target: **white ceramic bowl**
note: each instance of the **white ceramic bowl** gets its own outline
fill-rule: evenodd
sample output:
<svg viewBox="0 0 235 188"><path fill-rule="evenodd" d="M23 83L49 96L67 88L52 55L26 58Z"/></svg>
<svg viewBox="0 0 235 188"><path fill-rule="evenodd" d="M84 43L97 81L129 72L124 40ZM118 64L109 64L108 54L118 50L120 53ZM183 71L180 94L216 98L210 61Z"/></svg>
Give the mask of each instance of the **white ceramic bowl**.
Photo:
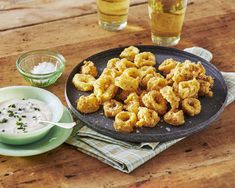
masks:
<svg viewBox="0 0 235 188"><path fill-rule="evenodd" d="M51 121L56 122L58 122L61 118L63 114L63 106L61 102L57 96L48 91L43 89L30 86L11 86L9 87L1 88L0 91L0 102L12 99L19 99L26 98L36 99L41 101L47 104L52 111L52 117ZM14 133L0 132L0 142L8 144L16 145L20 145L27 144L34 142L44 137L50 130L50 129L54 126L50 124L46 124L43 128L36 130L32 132L24 133Z"/></svg>

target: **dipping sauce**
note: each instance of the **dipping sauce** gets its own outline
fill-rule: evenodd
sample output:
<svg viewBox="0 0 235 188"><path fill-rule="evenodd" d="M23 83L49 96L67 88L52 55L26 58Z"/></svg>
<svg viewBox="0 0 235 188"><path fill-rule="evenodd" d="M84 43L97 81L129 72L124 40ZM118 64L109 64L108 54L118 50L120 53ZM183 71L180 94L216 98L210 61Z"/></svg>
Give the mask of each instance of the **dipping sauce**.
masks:
<svg viewBox="0 0 235 188"><path fill-rule="evenodd" d="M13 100L9 100L1 102L0 103L0 132L11 133L17 133L15 134L32 132L46 126L43 124L38 123L38 120L45 120L50 121L52 118L52 112L49 106L45 103L41 101L34 99L11 99Z"/></svg>

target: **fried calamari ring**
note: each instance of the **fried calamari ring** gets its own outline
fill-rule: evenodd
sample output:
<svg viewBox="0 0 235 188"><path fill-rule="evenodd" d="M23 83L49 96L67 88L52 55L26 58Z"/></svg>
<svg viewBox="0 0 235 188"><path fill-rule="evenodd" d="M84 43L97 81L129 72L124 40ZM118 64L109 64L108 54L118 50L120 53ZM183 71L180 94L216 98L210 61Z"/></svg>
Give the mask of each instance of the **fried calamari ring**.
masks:
<svg viewBox="0 0 235 188"><path fill-rule="evenodd" d="M199 100L195 98L187 98L183 100L182 103L182 110L187 114L190 116L194 116L200 113L201 111L201 104Z"/></svg>
<svg viewBox="0 0 235 188"><path fill-rule="evenodd" d="M129 103L125 105L124 104L124 109L130 112L132 112L136 114L138 113L138 108L140 107L140 103L138 102L132 102L130 103Z"/></svg>
<svg viewBox="0 0 235 188"><path fill-rule="evenodd" d="M174 69L177 65L179 62L176 61L171 58L169 59L164 60L162 64L158 67L159 70L163 72L164 75L165 73L165 75L170 73L172 69Z"/></svg>
<svg viewBox="0 0 235 188"><path fill-rule="evenodd" d="M130 47L126 48L121 52L120 56L121 58L125 58L130 61L134 61L135 56L139 53L139 49L138 48L133 46L128 46Z"/></svg>
<svg viewBox="0 0 235 188"><path fill-rule="evenodd" d="M89 91L93 90L93 83L95 82L95 78L93 76L85 74L77 74L79 73L75 74L72 80L73 83L76 88L81 91Z"/></svg>
<svg viewBox="0 0 235 188"><path fill-rule="evenodd" d="M100 105L98 100L95 95L96 94L92 94L88 96L81 96L77 101L77 108L80 112L85 113L91 113L96 111L99 110Z"/></svg>
<svg viewBox="0 0 235 188"><path fill-rule="evenodd" d="M121 74L122 73L123 73L126 69L136 67L136 66L133 62L129 61L128 60L124 58L125 59L121 59L118 63L117 61L117 68Z"/></svg>
<svg viewBox="0 0 235 188"><path fill-rule="evenodd" d="M115 96L116 93L118 88L114 85L114 78L110 77L112 76L107 76L105 75L98 78L94 83L94 93L99 101L101 103L102 103L111 99Z"/></svg>
<svg viewBox="0 0 235 188"><path fill-rule="evenodd" d="M164 98L165 99L169 102L172 108L173 109L177 109L179 106L180 98L176 96L176 94L174 92L172 87L170 86L165 86L164 88L160 89L160 92Z"/></svg>
<svg viewBox="0 0 235 188"><path fill-rule="evenodd" d="M113 58L109 60L107 64L107 68L111 69L115 69L118 70L117 65L117 63L121 60L118 58Z"/></svg>
<svg viewBox="0 0 235 188"><path fill-rule="evenodd" d="M213 92L211 90L214 83L214 79L210 76L202 75L200 75L197 79L200 85L200 88L198 94L200 96L206 96L211 97L213 96Z"/></svg>
<svg viewBox="0 0 235 188"><path fill-rule="evenodd" d="M169 80L169 78L173 80L173 81L178 83L182 81L192 80L194 78L198 77L200 75L204 75L206 71L205 70L203 66L202 66L200 62L199 62L196 64L188 60L186 60L186 61L182 63L178 63L174 69L167 75L167 79Z"/></svg>
<svg viewBox="0 0 235 188"><path fill-rule="evenodd" d="M139 95L138 97L137 93L133 92L129 94L127 98L124 102L126 104L130 103L131 102L139 102Z"/></svg>
<svg viewBox="0 0 235 188"><path fill-rule="evenodd" d="M144 95L143 94L142 100L143 104L148 108L154 110L160 115L162 115L166 113L167 109L167 102L163 97L159 91L156 91L154 90L149 92Z"/></svg>
<svg viewBox="0 0 235 188"><path fill-rule="evenodd" d="M105 68L102 73L101 76L106 75L110 76L114 78L115 78L121 75L121 73L115 69L113 68Z"/></svg>
<svg viewBox="0 0 235 188"><path fill-rule="evenodd" d="M105 102L104 101L103 107L105 116L108 117L114 117L120 112L123 110L123 106L122 103L119 102L113 99L110 100Z"/></svg>
<svg viewBox="0 0 235 188"><path fill-rule="evenodd" d="M167 75L167 79L169 80L172 79L173 81L178 83L182 81L185 81L193 79L194 75L193 77L191 70L186 67L184 63L180 63L178 64L177 64L175 68Z"/></svg>
<svg viewBox="0 0 235 188"><path fill-rule="evenodd" d="M164 116L164 121L169 124L174 126L178 126L184 124L185 122L184 118L184 114L182 110L171 110L167 112Z"/></svg>
<svg viewBox="0 0 235 188"><path fill-rule="evenodd" d="M121 76L117 77L115 80L115 85L126 91L136 91L138 88L140 80L140 74L138 69L136 68L129 68L127 69L123 72Z"/></svg>
<svg viewBox="0 0 235 188"><path fill-rule="evenodd" d="M120 112L115 116L114 127L116 131L121 132L128 132L128 133L132 132L135 124L136 124L137 120L136 114L132 112L122 111Z"/></svg>
<svg viewBox="0 0 235 188"><path fill-rule="evenodd" d="M150 66L152 66L156 64L156 59L154 54L150 52L144 52L140 53L135 56L134 63L135 63L137 67Z"/></svg>
<svg viewBox="0 0 235 188"><path fill-rule="evenodd" d="M156 90L158 91L162 88L166 86L168 82L167 81L165 78L158 77L154 77L150 79L147 84L147 88L149 91L152 90Z"/></svg>
<svg viewBox="0 0 235 188"><path fill-rule="evenodd" d="M138 120L136 124L137 127L143 127L141 126L150 127L155 127L156 125L160 120L159 116L158 116L157 112L156 112L153 110L149 109L145 107L139 107L138 114L137 113Z"/></svg>
<svg viewBox="0 0 235 188"><path fill-rule="evenodd" d="M81 68L81 69L80 73L82 74L86 74L90 75L94 77L96 77L98 73L97 69L92 61L84 61L83 64L84 64Z"/></svg>
<svg viewBox="0 0 235 188"><path fill-rule="evenodd" d="M183 66L185 70L186 69L191 72L191 74L194 76L192 77L196 77L200 75L205 75L206 71L202 64L200 62L196 63L194 63L189 60L185 60L185 62L183 62Z"/></svg>
<svg viewBox="0 0 235 188"><path fill-rule="evenodd" d="M213 92L211 91L211 87L210 83L206 82L202 80L199 80L200 86L200 88L198 94L200 96L205 96L212 97L213 96Z"/></svg>
<svg viewBox="0 0 235 188"><path fill-rule="evenodd" d="M130 112L134 112L136 115L138 112L138 108L140 107L139 96L135 93L134 92L130 94L124 102L126 105L124 106L124 110L125 109Z"/></svg>
<svg viewBox="0 0 235 188"><path fill-rule="evenodd" d="M191 97L197 97L199 89L200 89L200 85L198 81L194 78L193 80L185 81L180 82L178 86L178 93L181 99L183 99Z"/></svg>
<svg viewBox="0 0 235 188"><path fill-rule="evenodd" d="M153 74L153 76L156 72L156 68L151 66L144 66L139 69L141 75L141 79L147 75L148 74Z"/></svg>
<svg viewBox="0 0 235 188"><path fill-rule="evenodd" d="M148 74L143 77L142 78L140 82L140 86L144 88L147 88L147 84L150 79L154 77L165 78L163 76L158 73L152 73Z"/></svg>

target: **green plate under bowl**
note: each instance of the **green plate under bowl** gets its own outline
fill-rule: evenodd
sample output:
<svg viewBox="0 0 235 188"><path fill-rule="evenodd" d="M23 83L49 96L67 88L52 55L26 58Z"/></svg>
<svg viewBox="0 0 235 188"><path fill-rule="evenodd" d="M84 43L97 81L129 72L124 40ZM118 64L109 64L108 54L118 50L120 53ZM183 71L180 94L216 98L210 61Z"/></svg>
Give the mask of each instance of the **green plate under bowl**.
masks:
<svg viewBox="0 0 235 188"><path fill-rule="evenodd" d="M36 142L30 144L17 146L18 145L10 145L2 143L0 143L0 155L13 156L23 157L26 156L31 156L41 154L49 151L56 148L65 142L71 134L72 133L72 129L65 129L54 126L46 136L42 139ZM64 107L64 112L60 122L66 123L69 122L73 122L73 119L70 113L66 107Z"/></svg>

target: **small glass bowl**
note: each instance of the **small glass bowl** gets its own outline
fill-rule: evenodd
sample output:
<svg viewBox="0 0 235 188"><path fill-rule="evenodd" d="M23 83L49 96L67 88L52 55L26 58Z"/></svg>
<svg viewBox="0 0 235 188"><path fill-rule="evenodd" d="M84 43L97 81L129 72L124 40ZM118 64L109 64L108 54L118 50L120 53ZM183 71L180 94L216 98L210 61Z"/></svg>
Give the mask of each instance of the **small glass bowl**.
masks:
<svg viewBox="0 0 235 188"><path fill-rule="evenodd" d="M17 69L22 76L23 76L25 80L29 82L31 85L39 87L46 87L56 82L56 81L62 74L65 67L65 59L61 54L48 50L34 50L36 51L31 51L23 54L17 59L16 64ZM55 71L49 73L41 74L36 74L32 73L33 69L41 63L44 63L42 62L47 62L51 63L56 67Z"/></svg>

